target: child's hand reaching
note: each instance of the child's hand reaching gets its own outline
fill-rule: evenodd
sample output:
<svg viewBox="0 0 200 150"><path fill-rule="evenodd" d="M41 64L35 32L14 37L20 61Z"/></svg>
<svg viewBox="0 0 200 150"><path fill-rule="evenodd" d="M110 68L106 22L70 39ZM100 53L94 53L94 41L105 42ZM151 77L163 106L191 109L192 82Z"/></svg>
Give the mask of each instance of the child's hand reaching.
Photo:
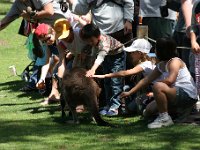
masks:
<svg viewBox="0 0 200 150"><path fill-rule="evenodd" d="M44 89L45 88L45 84L44 80L40 79L36 85L37 88L40 89Z"/></svg>
<svg viewBox="0 0 200 150"><path fill-rule="evenodd" d="M128 92L122 92L120 95L121 100L122 98L126 98L130 96L130 93Z"/></svg>
<svg viewBox="0 0 200 150"><path fill-rule="evenodd" d="M88 70L86 73L86 77L93 77L95 73L95 71L91 69L92 70Z"/></svg>
<svg viewBox="0 0 200 150"><path fill-rule="evenodd" d="M105 75L94 75L91 77L99 78L103 78L101 79L105 78Z"/></svg>

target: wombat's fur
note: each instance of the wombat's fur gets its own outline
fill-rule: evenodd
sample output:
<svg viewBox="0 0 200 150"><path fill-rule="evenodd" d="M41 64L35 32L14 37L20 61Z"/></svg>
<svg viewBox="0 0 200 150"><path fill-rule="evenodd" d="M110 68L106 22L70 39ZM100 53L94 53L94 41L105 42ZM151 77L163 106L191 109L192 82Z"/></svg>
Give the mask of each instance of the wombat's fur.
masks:
<svg viewBox="0 0 200 150"><path fill-rule="evenodd" d="M82 68L75 68L65 74L62 83L62 94L61 98L62 112L62 117L66 116L64 110L64 109L67 103L72 115L74 123L79 123L76 111L76 106L82 104L86 106L94 118L98 125L105 126L109 126L110 124L103 120L99 114L98 99L101 90L97 83L91 78L89 78L85 76L86 72L86 70Z"/></svg>

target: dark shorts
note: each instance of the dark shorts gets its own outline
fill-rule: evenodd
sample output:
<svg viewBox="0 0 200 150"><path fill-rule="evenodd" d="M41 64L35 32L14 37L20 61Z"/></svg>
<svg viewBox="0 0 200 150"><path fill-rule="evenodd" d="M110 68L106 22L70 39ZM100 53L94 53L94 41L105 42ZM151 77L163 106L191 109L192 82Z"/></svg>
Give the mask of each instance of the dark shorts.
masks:
<svg viewBox="0 0 200 150"><path fill-rule="evenodd" d="M171 105L174 107L179 108L183 108L183 109L191 107L197 102L197 99L194 99L190 97L189 96L183 89L179 88L177 88L176 94L176 98L173 104Z"/></svg>
<svg viewBox="0 0 200 150"><path fill-rule="evenodd" d="M55 44L51 45L48 45L49 48L52 54L59 56L59 53L57 48Z"/></svg>

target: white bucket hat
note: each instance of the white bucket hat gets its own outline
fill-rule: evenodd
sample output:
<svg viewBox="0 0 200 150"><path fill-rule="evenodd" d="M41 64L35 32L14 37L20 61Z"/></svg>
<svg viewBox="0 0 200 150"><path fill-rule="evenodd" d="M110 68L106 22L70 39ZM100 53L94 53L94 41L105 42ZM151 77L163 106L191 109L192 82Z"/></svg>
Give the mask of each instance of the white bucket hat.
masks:
<svg viewBox="0 0 200 150"><path fill-rule="evenodd" d="M148 54L150 51L152 47L152 46L149 41L143 38L139 39L138 39L132 42L134 43L130 44L132 45L123 49L127 52L141 51L140 52Z"/></svg>

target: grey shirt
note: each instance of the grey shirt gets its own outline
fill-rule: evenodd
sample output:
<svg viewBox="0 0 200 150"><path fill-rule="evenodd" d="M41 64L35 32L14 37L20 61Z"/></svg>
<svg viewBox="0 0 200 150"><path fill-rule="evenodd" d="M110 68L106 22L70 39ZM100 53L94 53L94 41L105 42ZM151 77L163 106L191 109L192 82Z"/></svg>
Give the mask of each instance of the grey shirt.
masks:
<svg viewBox="0 0 200 150"><path fill-rule="evenodd" d="M117 2L124 5L122 7L112 2L107 2L102 4L100 7L96 8L92 7L90 8L88 0L75 0L71 8L74 13L80 15L82 15L86 14L91 10L92 15L94 24L96 24L100 29L102 33L107 34L113 33L123 29L124 27L124 21L125 19L129 20L133 20L134 8L134 4L133 0L114 0Z"/></svg>
<svg viewBox="0 0 200 150"><path fill-rule="evenodd" d="M140 15L143 17L161 17L160 10L160 6L163 5L163 1L166 1L164 0L140 0ZM170 9L168 9L168 13L169 13L168 17L164 17L167 19L174 20L176 20L176 12Z"/></svg>
<svg viewBox="0 0 200 150"><path fill-rule="evenodd" d="M38 22L42 23L46 23L52 25L54 24L55 20L59 19L60 18L66 18L64 13L60 10L60 4L54 0L32 0L32 1L34 5L35 9L39 11L42 10L45 5L52 2L54 10L54 15L52 16L39 19ZM16 18L19 17L22 12L27 9L27 6L30 6L31 8L31 4L30 0L27 0L27 2L24 2L24 3L19 0L15 0L15 1L12 6L10 10L7 14L8 17L16 16Z"/></svg>

